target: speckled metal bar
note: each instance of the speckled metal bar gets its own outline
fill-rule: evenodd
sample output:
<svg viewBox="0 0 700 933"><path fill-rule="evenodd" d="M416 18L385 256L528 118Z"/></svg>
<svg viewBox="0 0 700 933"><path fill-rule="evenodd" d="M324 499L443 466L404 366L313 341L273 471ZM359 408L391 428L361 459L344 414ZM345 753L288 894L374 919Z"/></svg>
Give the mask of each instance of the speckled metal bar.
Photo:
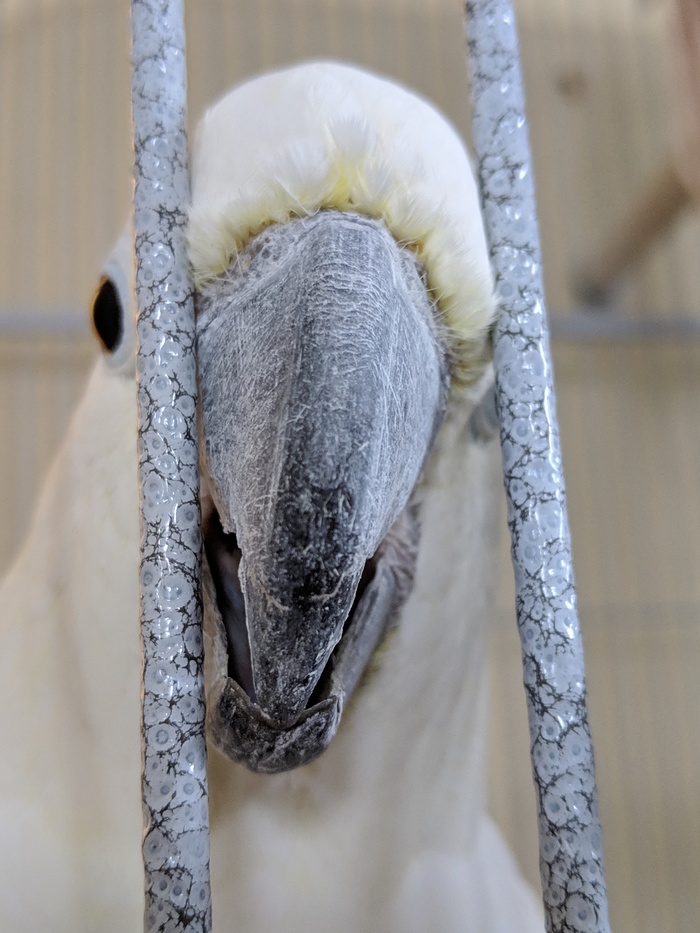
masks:
<svg viewBox="0 0 700 933"><path fill-rule="evenodd" d="M133 77L132 88L135 158L135 226L137 250L139 462L141 493L141 621L144 652L143 697L143 769L145 900L145 931L209 931L211 926L202 623L200 584L200 514L196 415L196 381L193 295L189 280L184 229L189 192L183 10L183 0L132 0Z"/></svg>
<svg viewBox="0 0 700 933"><path fill-rule="evenodd" d="M516 600L530 728L532 763L538 801L541 873L547 930L555 933L607 933L609 926L592 748L587 717L583 654L579 627L543 291L538 230L514 12L510 0L474 0L466 4L468 46L472 84L473 135L485 221L501 307L494 334L497 399L516 588Z"/></svg>

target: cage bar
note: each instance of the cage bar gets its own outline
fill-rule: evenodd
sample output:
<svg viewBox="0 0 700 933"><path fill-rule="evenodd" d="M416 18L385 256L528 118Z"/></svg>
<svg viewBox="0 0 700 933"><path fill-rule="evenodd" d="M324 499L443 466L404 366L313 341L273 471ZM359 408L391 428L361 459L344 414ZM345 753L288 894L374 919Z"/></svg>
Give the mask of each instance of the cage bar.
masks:
<svg viewBox="0 0 700 933"><path fill-rule="evenodd" d="M141 517L140 610L144 656L143 679L143 774L145 902L144 927L145 931L210 931L211 924L200 559L199 473L197 444L194 304L185 247L186 210L189 197L183 0L132 0L132 96L135 161L134 215L137 262L138 343L137 354L138 412L138 447Z"/></svg>
<svg viewBox="0 0 700 933"><path fill-rule="evenodd" d="M500 303L494 333L497 403L516 588L516 603L529 721L533 773L537 797L541 877L547 929L551 933L607 933L609 926L593 756L587 713L583 653L579 626L544 297L535 198L514 11L510 0L474 0L465 4L471 87L473 138L487 235Z"/></svg>

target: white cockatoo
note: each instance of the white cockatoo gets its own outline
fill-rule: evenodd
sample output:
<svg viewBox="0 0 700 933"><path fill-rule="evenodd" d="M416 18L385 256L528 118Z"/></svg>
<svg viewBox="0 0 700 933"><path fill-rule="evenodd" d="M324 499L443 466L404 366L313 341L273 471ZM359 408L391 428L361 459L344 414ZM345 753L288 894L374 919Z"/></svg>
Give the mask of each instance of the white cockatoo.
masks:
<svg viewBox="0 0 700 933"><path fill-rule="evenodd" d="M455 132L431 106L394 83L341 64L313 63L259 77L230 92L204 116L194 155L189 240L196 292L200 413L213 918L215 931L335 933L542 933L542 918L505 845L484 811L484 640L494 580L500 471L496 445L475 440L468 419L489 381L487 332L494 312L493 288L474 181L467 156ZM124 933L142 926L140 747L141 650L137 610L138 540L132 255L125 235L108 264L92 309L104 352L45 485L26 543L1 589L1 711L4 760L0 775L0 928L6 933Z"/></svg>

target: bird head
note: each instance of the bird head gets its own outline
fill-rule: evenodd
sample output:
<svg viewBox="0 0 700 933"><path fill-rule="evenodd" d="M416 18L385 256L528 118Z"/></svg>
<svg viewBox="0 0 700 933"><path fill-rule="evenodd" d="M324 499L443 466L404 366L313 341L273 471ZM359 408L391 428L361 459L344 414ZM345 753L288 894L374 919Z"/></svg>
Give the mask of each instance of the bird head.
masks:
<svg viewBox="0 0 700 933"><path fill-rule="evenodd" d="M204 567L205 624L209 649L208 718L211 739L232 758L256 771L277 772L311 761L327 747L338 727L343 709L409 594L420 537L421 477L451 398L481 376L486 360L486 333L493 311L492 286L477 197L468 158L453 129L428 104L391 82L345 66L321 62L263 76L235 89L207 113L200 128L194 158L189 243L195 286ZM124 240L92 303L95 328L117 368L127 368L130 351L123 312L132 302Z"/></svg>

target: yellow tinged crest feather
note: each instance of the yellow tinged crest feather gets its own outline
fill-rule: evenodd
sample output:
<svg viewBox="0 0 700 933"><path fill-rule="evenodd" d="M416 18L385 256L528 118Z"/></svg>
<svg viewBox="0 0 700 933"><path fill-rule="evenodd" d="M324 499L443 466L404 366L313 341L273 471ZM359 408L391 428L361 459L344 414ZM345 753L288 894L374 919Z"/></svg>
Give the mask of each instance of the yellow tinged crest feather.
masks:
<svg viewBox="0 0 700 933"><path fill-rule="evenodd" d="M327 209L358 212L381 219L399 242L415 250L425 267L431 289L451 335L457 375L462 382L474 382L481 373L486 356L485 336L495 310L493 286L476 189L468 156L456 132L434 108L399 85L352 67L333 63L312 63L265 75L237 87L206 113L200 128L193 169L193 195L189 228L189 248L196 286L225 271L245 243L266 226Z"/></svg>

